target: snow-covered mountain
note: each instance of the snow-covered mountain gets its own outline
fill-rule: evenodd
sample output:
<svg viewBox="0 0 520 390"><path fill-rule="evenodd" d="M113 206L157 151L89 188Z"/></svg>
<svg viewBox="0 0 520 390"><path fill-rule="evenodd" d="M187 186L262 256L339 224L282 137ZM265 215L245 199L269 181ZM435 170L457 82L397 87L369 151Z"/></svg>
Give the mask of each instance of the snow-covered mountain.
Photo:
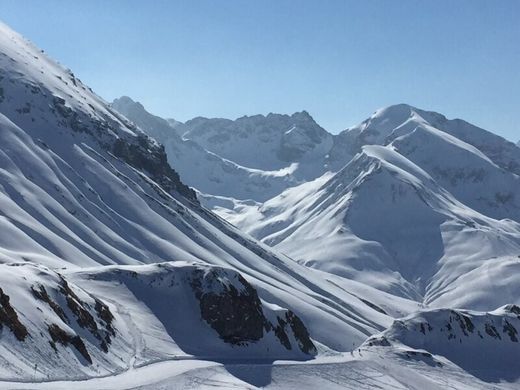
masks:
<svg viewBox="0 0 520 390"><path fill-rule="evenodd" d="M164 119L148 113L141 104L132 100L128 97L122 97L113 101L111 106L124 115L148 134L164 145L170 164L178 170L184 182L197 189L201 194L199 198L204 203L215 202L232 204L234 199L246 200L250 199L260 202L267 200L280 193L287 188L302 183L294 176L299 164L280 163L280 169L267 171L255 168L248 167L227 159L207 149L200 144L190 139L182 138L182 134L186 134L189 128L187 124Z"/></svg>
<svg viewBox="0 0 520 390"><path fill-rule="evenodd" d="M128 98L108 105L70 72L5 25L0 23L0 364L0 388L162 388L215 386L239 388L346 388L365 383L368 387L441 388L447 383L457 387L486 388L491 381L517 381L504 370L489 379L457 363L464 346L440 350L427 346L443 366L404 361L392 347L387 351L368 344L384 335L391 345L408 342L405 336L393 336L397 318L407 323L426 315L433 328L445 321L447 311L428 308L445 306L486 311L518 301L520 238L514 197L493 195L516 191L515 153L506 142L482 131L477 141L465 139L468 126L439 124L417 110L409 130L384 139L352 128L340 136L329 135L306 113L245 117L233 121L197 118L184 124L154 117ZM485 331L489 320L507 344L492 344L499 355L518 357L511 334L516 335L515 306L508 306L471 322ZM416 153L424 137L441 152L456 156L441 163L426 151ZM260 243L200 205L197 194L217 211L264 241ZM402 127L398 118L382 120L378 132L386 126ZM341 149L341 142L353 138L359 145ZM183 183L197 185L198 193ZM471 192L461 182L472 182ZM497 220L502 214L512 219ZM497 383L506 389L511 383Z"/></svg>
<svg viewBox="0 0 520 390"><path fill-rule="evenodd" d="M518 148L506 140L459 120L447 120L444 116L403 105L398 105L379 110L366 121L338 135L333 149L345 146L354 158L337 173L330 172L315 180L289 189L262 204L237 203L231 210L220 204L214 210L242 229L306 265L367 283L386 291L440 306L453 297L461 307L489 310L515 298L511 293L485 303L481 298L492 294L493 283L483 287L482 296L476 300L474 293L459 294L473 284L465 275L471 271L474 279L481 273L498 281L506 277L508 266L520 252L520 204L518 198L520 178L516 173ZM488 270L492 263L494 271Z"/></svg>
<svg viewBox="0 0 520 390"><path fill-rule="evenodd" d="M463 369L488 382L497 382L501 380L516 381L520 376L520 354L519 341L520 319L520 307L515 305L507 305L490 312L481 312L441 309L420 311L402 319L396 320L391 327L380 334L372 336L363 344L362 348L373 349L388 349L397 355L409 360L422 360L428 364L442 366L448 362L453 362Z"/></svg>
<svg viewBox="0 0 520 390"><path fill-rule="evenodd" d="M500 137L460 120L448 120L443 115L402 104L379 110L361 124L332 137L321 157L313 161L315 173L322 171L323 175L287 182L287 189L270 200L251 202L229 192L224 200L219 192L208 191L200 198L217 213L246 232L309 267L372 287L389 294L432 307L452 307L487 311L508 303L519 303L518 255L520 251L520 204L516 195L520 192L520 178L518 174L520 155L516 146ZM246 151L255 149L245 142L238 147L241 138L248 139L252 134L264 132L266 117L244 117L236 121L196 119L185 124L184 142L187 136L229 159L237 158L243 163L247 157ZM134 116L132 120L145 129L147 123ZM227 177L228 183L233 188L234 177ZM199 120L204 123L203 130L196 126ZM242 155L234 154L237 147Z"/></svg>
<svg viewBox="0 0 520 390"><path fill-rule="evenodd" d="M423 111L403 104L378 111L361 124L338 135L336 147L347 139L353 159L337 173L328 173L313 181L291 188L262 204L238 204L232 209L216 206L215 211L240 228L306 265L362 282L394 294L435 306L451 305L487 311L508 302L518 303L517 287L520 281L510 273L518 265L516 259L520 252L520 206L518 202L520 179L515 172L517 147L501 138L461 121L450 121L439 114ZM489 140L484 152L477 148L481 139ZM509 286L500 292L495 292L495 285L505 283ZM489 150L504 150L506 155L493 155ZM471 144L456 137L459 133Z"/></svg>
<svg viewBox="0 0 520 390"><path fill-rule="evenodd" d="M363 151L338 173L288 190L260 207L244 207L241 214L229 216L230 220L253 235L307 265L369 284L385 291L436 306L453 305L460 307L489 310L505 302L517 302L519 281L514 275L519 264L516 257L520 254L520 225L510 220L499 221L485 216L459 202L424 170L397 152L392 147L364 146ZM508 288L495 292L496 285L506 283Z"/></svg>
<svg viewBox="0 0 520 390"><path fill-rule="evenodd" d="M281 358L297 360L308 359L317 352L303 323L293 312L262 301L253 287L235 271L195 263L175 262L140 266L123 266L101 267L79 271L53 271L40 265L14 263L1 265L0 323L4 328L1 345L0 374L2 379L23 379L29 373L34 374L34 379L80 378L87 376L100 376L122 371L154 361L172 358L232 358L266 359Z"/></svg>
<svg viewBox="0 0 520 390"><path fill-rule="evenodd" d="M323 162L324 157L332 145L332 136L315 122L308 112L303 111L288 115L275 114L248 116L240 117L234 121L226 119L211 119L199 117L186 122L187 132L183 133L184 138L193 140L208 150L222 157L247 167L267 171L284 169L291 163L302 165L320 166ZM301 167L303 177L307 177L304 172L306 167Z"/></svg>
<svg viewBox="0 0 520 390"><path fill-rule="evenodd" d="M311 358L317 351L348 351L372 334L390 325L394 318L410 313L419 306L416 302L382 293L372 287L307 268L257 242L199 205L194 192L180 181L176 171L168 165L164 148L115 111L73 75L5 25L0 25L0 46L0 215L0 261L6 265L6 278L0 285L5 295L2 299L0 345L3 350L18 351L16 357L6 359L2 379L76 378L104 375L155 361L174 357L181 351L192 359L242 358L254 355L263 359L288 358ZM218 281L208 283L224 293L213 296L195 284L200 269ZM251 325L254 339L240 339L243 321L255 320ZM175 311L166 302L184 302L174 321L164 313ZM191 341L175 333L180 328L189 329L196 334ZM216 349L195 350L193 342L198 338ZM106 336L111 333L114 347L102 347ZM176 262L170 267L143 265L168 261ZM96 312L96 300L111 310ZM108 327L106 319L114 316L113 332ZM51 363L60 366L64 368L51 373ZM67 293L64 279L76 296ZM228 346L230 340L238 340L240 345ZM151 331L154 337L136 337ZM51 354L58 354L47 362L44 357ZM190 262L182 267L177 262ZM149 291L150 284L158 287ZM149 329L144 324L155 324Z"/></svg>
<svg viewBox="0 0 520 390"><path fill-rule="evenodd" d="M351 154L357 153L363 145L372 144L385 145L402 135L410 133L417 127L426 124L477 148L497 165L514 173L520 174L520 152L513 143L508 141L503 138L460 119L449 120L444 115L434 112L422 110L405 104L398 104L378 110L367 119L361 123L340 133L336 145L338 150L331 151L331 155L342 154L345 147L350 149Z"/></svg>
<svg viewBox="0 0 520 390"><path fill-rule="evenodd" d="M426 111L402 104L379 110L361 124L334 136L319 127L305 111L291 116L274 114L240 118L235 120L196 118L184 124L175 123L185 139L180 138L167 120L149 114L140 103L134 102L127 96L113 101L112 106L166 146L168 158L190 185L201 192L200 200L209 207L220 211L222 216L240 212L243 203L251 205L250 199L261 204L286 189L312 180L324 174L338 171L358 153L364 145L389 145L425 170L442 186L464 204L486 215L497 219L510 218L520 221L520 201L515 195L520 190L520 152L511 142L461 120L449 120L440 114ZM299 158L290 159L278 158L289 145L307 145ZM311 129L297 132L306 136L282 140L278 139L286 127Z"/></svg>

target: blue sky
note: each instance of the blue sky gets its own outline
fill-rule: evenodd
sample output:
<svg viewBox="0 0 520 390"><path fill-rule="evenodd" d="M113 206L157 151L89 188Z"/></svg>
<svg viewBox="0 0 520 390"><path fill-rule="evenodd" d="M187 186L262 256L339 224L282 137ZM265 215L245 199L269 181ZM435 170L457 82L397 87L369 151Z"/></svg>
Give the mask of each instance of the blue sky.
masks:
<svg viewBox="0 0 520 390"><path fill-rule="evenodd" d="M199 115L235 118L244 115L273 112L289 113L306 109L329 131L337 132L364 119L379 107L402 102L443 113L449 117L460 117L516 141L520 138L520 21L520 1L494 0L366 1L244 0L140 1L128 0L52 1L0 0L0 18L70 68L99 94L109 100L124 94L140 101L153 113L183 121Z"/></svg>

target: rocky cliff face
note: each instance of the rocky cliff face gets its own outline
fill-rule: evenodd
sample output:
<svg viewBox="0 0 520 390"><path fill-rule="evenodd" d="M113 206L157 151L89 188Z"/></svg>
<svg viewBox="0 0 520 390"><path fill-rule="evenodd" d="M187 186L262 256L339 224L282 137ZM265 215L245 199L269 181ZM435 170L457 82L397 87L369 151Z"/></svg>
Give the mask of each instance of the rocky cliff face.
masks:
<svg viewBox="0 0 520 390"><path fill-rule="evenodd" d="M520 307L513 305L507 305L491 312L480 312L443 309L422 311L402 319L396 320L390 328L378 335L372 336L363 344L362 348L381 348L388 349L407 359L415 359L419 357L433 364L442 365L445 358L477 376L484 379L494 381L505 379L509 381L518 379L520 371L520 345L519 341L520 321Z"/></svg>
<svg viewBox="0 0 520 390"><path fill-rule="evenodd" d="M255 342L261 339L265 333L274 332L280 343L288 350L292 350L294 346L291 340L295 341L296 346L305 354L316 354L316 349L303 322L290 310L276 314L274 318L268 319L264 313L264 309L256 291L241 275L226 271L227 275L224 279L224 271L219 269L209 270L200 269L195 272L191 281L191 285L200 304L201 317L215 330L223 340L229 343L238 345L249 342Z"/></svg>

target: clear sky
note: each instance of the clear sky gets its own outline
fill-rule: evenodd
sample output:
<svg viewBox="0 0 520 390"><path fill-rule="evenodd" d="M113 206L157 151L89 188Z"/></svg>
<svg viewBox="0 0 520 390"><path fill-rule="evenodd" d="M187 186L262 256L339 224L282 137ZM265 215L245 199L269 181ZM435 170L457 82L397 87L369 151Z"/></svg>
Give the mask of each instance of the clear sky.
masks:
<svg viewBox="0 0 520 390"><path fill-rule="evenodd" d="M244 115L273 112L290 113L306 109L329 131L337 132L364 119L379 107L402 102L443 113L449 117L460 117L516 141L520 136L520 1L494 0L357 1L337 0L206 0L167 1L107 0L72 1L60 0L0 0L0 18L70 68L100 95L109 100L124 94L142 102L152 113L184 121L196 116L235 118Z"/></svg>

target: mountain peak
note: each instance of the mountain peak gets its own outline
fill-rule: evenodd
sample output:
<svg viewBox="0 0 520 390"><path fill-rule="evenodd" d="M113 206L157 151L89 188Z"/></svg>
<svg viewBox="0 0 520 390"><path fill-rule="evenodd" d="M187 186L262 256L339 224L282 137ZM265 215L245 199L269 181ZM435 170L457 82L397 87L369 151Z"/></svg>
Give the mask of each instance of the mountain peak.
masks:
<svg viewBox="0 0 520 390"><path fill-rule="evenodd" d="M144 107L140 102L136 101L129 97L124 95L119 98L114 99L111 105L115 107L120 111L125 111L125 108L130 109L142 111L146 111Z"/></svg>
<svg viewBox="0 0 520 390"><path fill-rule="evenodd" d="M303 111L293 113L291 116L291 118L299 120L302 120L315 122L315 121L308 111L304 110L301 110Z"/></svg>

